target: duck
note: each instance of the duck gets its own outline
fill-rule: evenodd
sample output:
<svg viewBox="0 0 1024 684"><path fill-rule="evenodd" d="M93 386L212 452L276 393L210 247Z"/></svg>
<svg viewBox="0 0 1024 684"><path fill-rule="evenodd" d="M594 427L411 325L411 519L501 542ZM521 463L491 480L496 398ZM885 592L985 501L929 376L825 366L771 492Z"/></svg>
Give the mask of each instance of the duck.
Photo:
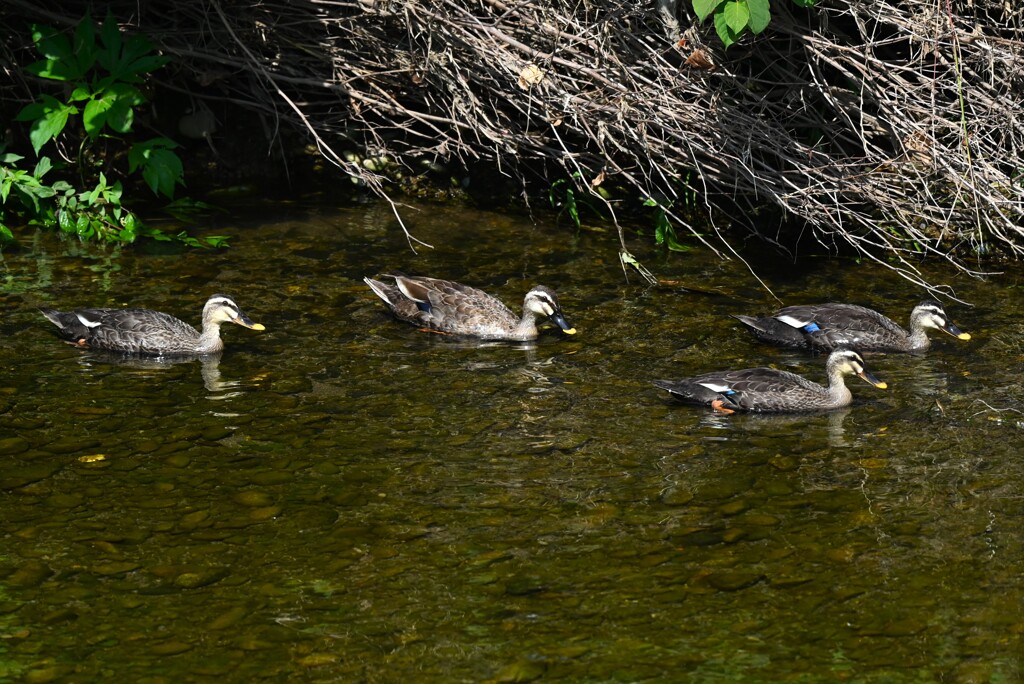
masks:
<svg viewBox="0 0 1024 684"><path fill-rule="evenodd" d="M951 321L942 306L934 300L926 300L915 306L910 315L909 331L877 311L857 305L841 303L789 306L779 310L769 317L734 316L761 341L779 346L809 349L815 351L831 351L838 348L847 348L861 351L920 352L931 346L927 330L936 329L962 340L971 340L971 335L961 330Z"/></svg>
<svg viewBox="0 0 1024 684"><path fill-rule="evenodd" d="M715 411L728 414L738 411L763 412L794 412L828 410L849 406L853 397L844 380L846 375L856 375L879 389L886 389L887 385L867 370L863 358L855 350L841 349L831 352L826 363L826 374L829 381L828 386L823 386L794 373L766 367L719 371L679 380L654 380L654 385L669 392L673 397L684 402L711 406Z"/></svg>
<svg viewBox="0 0 1024 684"><path fill-rule="evenodd" d="M41 313L57 327L62 340L78 347L143 355L168 356L198 356L222 352L224 345L220 337L221 323L231 322L253 330L263 331L266 327L252 321L229 296L214 293L207 301L203 309L201 333L187 323L169 314L144 308L115 309L111 308L82 309L64 312L40 307Z"/></svg>
<svg viewBox="0 0 1024 684"><path fill-rule="evenodd" d="M399 320L414 324L429 331L492 340L527 341L538 338L538 320L549 319L566 334L573 335L577 330L568 323L562 311L556 293L551 289L542 285L535 286L525 295L522 316L518 317L500 300L478 289L448 280L425 277L413 277L398 272L380 276L393 279L394 285L367 277L363 280L379 298L384 301Z"/></svg>

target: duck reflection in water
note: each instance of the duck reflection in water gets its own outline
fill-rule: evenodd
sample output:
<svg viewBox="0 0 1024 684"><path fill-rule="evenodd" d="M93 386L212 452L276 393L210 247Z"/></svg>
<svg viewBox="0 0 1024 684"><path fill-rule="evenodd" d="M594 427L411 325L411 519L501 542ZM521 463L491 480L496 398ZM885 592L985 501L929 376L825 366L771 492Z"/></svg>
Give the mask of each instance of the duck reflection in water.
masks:
<svg viewBox="0 0 1024 684"><path fill-rule="evenodd" d="M80 364L88 369L97 366L117 366L135 371L144 378L156 378L158 374L170 371L173 366L197 362L201 364L200 372L206 391L216 395L208 398L215 399L222 399L241 394L237 391L231 392L241 386L242 382L238 380L223 380L219 366L222 354L218 353L198 356L155 357L123 354L96 350L80 356Z"/></svg>
<svg viewBox="0 0 1024 684"><path fill-rule="evenodd" d="M824 436L828 447L840 448L853 446L856 442L848 440L843 422L852 412L851 406L823 413L771 414L759 413L746 413L739 415L732 415L715 412L699 414L698 427L722 431L722 433L704 435L706 440L727 442L736 439L748 440L751 435L762 435L780 439L780 453L788 452L787 444L800 443L806 445L812 443L816 436Z"/></svg>

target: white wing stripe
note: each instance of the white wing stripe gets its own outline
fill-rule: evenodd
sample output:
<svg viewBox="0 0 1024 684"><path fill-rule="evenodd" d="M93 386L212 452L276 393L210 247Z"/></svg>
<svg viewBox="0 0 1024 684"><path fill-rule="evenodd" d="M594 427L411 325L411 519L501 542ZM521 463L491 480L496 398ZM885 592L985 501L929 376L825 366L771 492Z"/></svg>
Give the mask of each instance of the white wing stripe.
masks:
<svg viewBox="0 0 1024 684"><path fill-rule="evenodd" d="M100 326L101 322L96 321L96 322L89 320L82 315L76 312L76 316L82 324L90 328L94 328Z"/></svg>
<svg viewBox="0 0 1024 684"><path fill-rule="evenodd" d="M792 327L797 328L802 328L811 321L800 321L800 320L788 315L781 315L776 317L776 319Z"/></svg>

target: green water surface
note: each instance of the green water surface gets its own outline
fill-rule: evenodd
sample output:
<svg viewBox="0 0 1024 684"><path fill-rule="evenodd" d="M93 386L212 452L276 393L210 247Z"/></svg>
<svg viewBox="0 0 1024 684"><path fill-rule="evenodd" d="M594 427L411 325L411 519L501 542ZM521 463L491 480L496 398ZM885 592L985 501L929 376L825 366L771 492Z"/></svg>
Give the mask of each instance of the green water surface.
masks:
<svg viewBox="0 0 1024 684"><path fill-rule="evenodd" d="M789 416L725 416L673 403L649 382L723 368L773 364L823 381L823 359L757 344L728 315L769 312L778 305L741 264L696 251L662 261L639 237L631 246L646 265L672 284L650 289L622 277L614 234L462 209L420 206L403 210L410 230L435 248L411 251L386 204L346 209L274 207L216 228L237 236L230 250L162 254L155 250L87 247L45 235L2 257L0 281L0 681L630 682L1016 682L1024 679L1024 390L1019 385L1023 323L1019 264L984 280L953 278L957 294L973 306L945 302L954 321L974 336L968 343L937 334L927 355L868 355L871 370L890 385L884 392L852 378L853 407L832 413ZM535 344L478 344L425 333L392 319L361 278L395 269L457 280L483 288L519 310L524 293L537 282L555 288L578 335L569 338L549 327ZM60 344L36 307L145 306L197 323L205 299L216 291L232 295L265 333L225 326L226 353L211 362L130 362ZM790 262L755 252L752 265L785 304L846 300L880 309L902 323L924 293L878 265L835 258Z"/></svg>

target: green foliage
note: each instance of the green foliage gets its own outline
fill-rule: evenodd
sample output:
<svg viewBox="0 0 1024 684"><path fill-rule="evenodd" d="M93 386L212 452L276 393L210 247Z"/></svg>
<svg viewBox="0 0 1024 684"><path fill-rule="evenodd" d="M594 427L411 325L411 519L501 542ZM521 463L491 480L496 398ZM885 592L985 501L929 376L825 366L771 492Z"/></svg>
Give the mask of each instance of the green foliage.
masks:
<svg viewBox="0 0 1024 684"><path fill-rule="evenodd" d="M109 182L106 173L100 171L94 184L82 178L80 190L64 179L49 183L44 177L55 167L49 156L40 156L46 146L62 137L82 137L78 160L82 160L86 147L101 138L124 146L129 143L121 137L132 133L137 109L148 101L141 87L149 74L170 60L155 53L152 44L143 36L124 36L110 13L98 29L89 16L83 19L70 37L50 27L32 25L32 39L42 59L26 67L27 71L43 79L64 82L63 92L69 93L65 101L44 93L21 110L15 120L30 123L29 140L38 160L31 172L21 164L25 157L0 151L0 245L15 239L9 225L16 219L31 225L50 226L83 239L129 243L142 236L160 240L175 240L190 246L215 247L227 245L227 236L198 239L184 233L170 234L145 226L134 213L122 206L122 181ZM177 186L184 185L182 161L173 150L178 146L168 138L158 137L131 144L128 151L128 174L139 174L154 193L172 200ZM68 171L67 165L61 164L57 171Z"/></svg>
<svg viewBox="0 0 1024 684"><path fill-rule="evenodd" d="M13 216L25 219L28 224L57 229L64 234L76 236L81 239L115 243L133 243L139 236L162 241L174 240L191 247L226 247L230 238L226 236L193 237L184 232L169 234L144 224L135 214L124 207L121 202L123 190L120 180L111 184L102 171L94 187L80 191L64 180L49 181L44 177L54 168L49 157L41 157L32 171L18 168L17 163L23 160L22 156L0 151L0 246L15 239L8 223Z"/></svg>
<svg viewBox="0 0 1024 684"><path fill-rule="evenodd" d="M673 205L670 201L667 206L650 197L644 201L643 206L654 208L655 242L658 246L664 246L673 251L681 252L690 251L690 247L680 242L675 229L668 216L668 210Z"/></svg>
<svg viewBox="0 0 1024 684"><path fill-rule="evenodd" d="M133 145L129 152L129 172L134 173L137 169L142 168L144 179L154 193L163 194L169 198L173 198L175 186L179 183L183 184L183 167L180 159L172 150L178 146L170 139L159 137Z"/></svg>
<svg viewBox="0 0 1024 684"><path fill-rule="evenodd" d="M552 183L549 189L549 201L552 207L560 209L560 213L567 213L570 217L577 228L580 228L580 222L578 209L575 198L575 192L568 180L563 178Z"/></svg>
<svg viewBox="0 0 1024 684"><path fill-rule="evenodd" d="M570 179L563 178L555 181L549 186L549 201L553 209L559 209L559 213L567 213L577 228L581 227L580 208L585 207L598 216L602 216L601 212L591 203L584 199L577 199L573 184L580 182L583 177L581 173L575 172ZM598 186L595 191L604 198L606 196Z"/></svg>
<svg viewBox="0 0 1024 684"><path fill-rule="evenodd" d="M692 4L700 22L704 21L708 16L712 16L716 31L726 48L733 44L748 30L754 34L760 34L767 26L771 20L769 0L692 0ZM818 0L791 0L797 5L803 7L813 7Z"/></svg>

